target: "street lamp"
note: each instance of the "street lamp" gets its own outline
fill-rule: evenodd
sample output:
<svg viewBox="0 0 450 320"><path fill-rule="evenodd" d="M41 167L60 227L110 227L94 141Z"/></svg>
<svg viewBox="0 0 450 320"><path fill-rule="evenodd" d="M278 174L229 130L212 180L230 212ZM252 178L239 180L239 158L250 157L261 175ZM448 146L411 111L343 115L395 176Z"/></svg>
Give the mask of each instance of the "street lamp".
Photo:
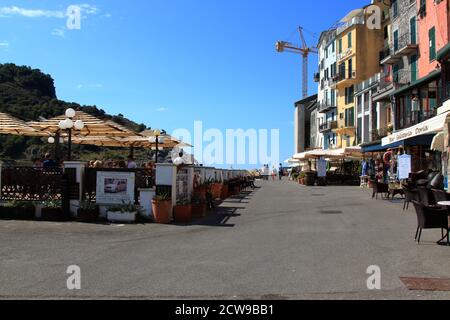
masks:
<svg viewBox="0 0 450 320"><path fill-rule="evenodd" d="M85 126L84 122L81 120L76 120L74 123L73 118L75 117L76 113L74 109L70 108L68 109L67 109L65 113L66 119L59 122L58 127L62 130L66 130L68 134L68 161L71 161L71 156L72 150L71 152L72 136L72 130L74 130L81 131Z"/></svg>
<svg viewBox="0 0 450 320"><path fill-rule="evenodd" d="M157 129L153 131L153 137L152 135L149 139L149 142L153 144L153 143L156 144L156 148L155 163L158 163L158 156L159 148L159 144L164 144L164 136L161 135L165 135L165 131L162 131L158 129Z"/></svg>

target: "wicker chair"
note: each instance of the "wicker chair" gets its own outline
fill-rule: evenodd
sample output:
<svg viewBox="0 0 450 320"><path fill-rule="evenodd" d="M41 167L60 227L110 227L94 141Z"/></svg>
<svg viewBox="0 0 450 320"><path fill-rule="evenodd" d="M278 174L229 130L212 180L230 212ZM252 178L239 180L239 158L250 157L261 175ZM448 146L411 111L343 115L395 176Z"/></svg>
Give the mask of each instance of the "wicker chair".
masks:
<svg viewBox="0 0 450 320"><path fill-rule="evenodd" d="M441 229L442 240L445 236L444 230L447 235L447 243L450 244L449 231L448 210L436 207L430 207L416 201L413 201L414 206L416 211L418 221L418 225L415 237L415 240L420 243L422 232L425 229Z"/></svg>
<svg viewBox="0 0 450 320"><path fill-rule="evenodd" d="M378 199L378 194L383 194L388 195L389 193L389 185L387 184L382 183L378 182L375 180L371 180L371 185L373 189L372 199L374 198Z"/></svg>
<svg viewBox="0 0 450 320"><path fill-rule="evenodd" d="M417 187L418 190L420 198L420 202L426 206L435 206L436 204L436 200L435 200L432 192L430 191L432 190L425 187Z"/></svg>
<svg viewBox="0 0 450 320"><path fill-rule="evenodd" d="M433 196L437 203L440 202L446 201L450 201L450 194L449 194L443 190L437 189L432 189Z"/></svg>
<svg viewBox="0 0 450 320"><path fill-rule="evenodd" d="M409 208L410 203L413 201L420 201L420 196L418 190L413 188L408 187L404 185L403 184L402 188L404 192L405 196L405 200L403 208L403 211L408 210Z"/></svg>

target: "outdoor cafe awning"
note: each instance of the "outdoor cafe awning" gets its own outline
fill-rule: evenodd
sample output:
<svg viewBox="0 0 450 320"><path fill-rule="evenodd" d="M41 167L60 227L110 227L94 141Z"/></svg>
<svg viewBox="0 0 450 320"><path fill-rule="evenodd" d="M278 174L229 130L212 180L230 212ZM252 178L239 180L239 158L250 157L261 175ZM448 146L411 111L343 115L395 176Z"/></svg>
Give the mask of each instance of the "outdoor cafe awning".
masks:
<svg viewBox="0 0 450 320"><path fill-rule="evenodd" d="M76 111L75 115L72 119L73 121L82 120L85 126L81 131L73 131L74 136L92 136L99 137L103 136L108 137L119 137L140 136L137 133L121 125L109 120L104 120L100 119L81 111ZM62 121L66 119L65 114L57 117L40 121L34 121L28 122L28 125L37 130L46 131L55 134L60 131L59 124Z"/></svg>
<svg viewBox="0 0 450 320"><path fill-rule="evenodd" d="M348 148L334 149L326 149L328 150L318 149L309 151L297 154L292 157L295 159L303 160L310 159L328 158L343 159L349 159L362 158L362 151L360 147L346 147Z"/></svg>
<svg viewBox="0 0 450 320"><path fill-rule="evenodd" d="M444 126L449 112L446 112L416 125L399 131L394 133L393 134L382 139L382 146L387 146L405 140L418 136L436 133L443 131Z"/></svg>
<svg viewBox="0 0 450 320"><path fill-rule="evenodd" d="M50 134L44 131L37 130L30 126L24 121L5 113L0 113L0 134L11 135L27 136L36 137L44 137Z"/></svg>

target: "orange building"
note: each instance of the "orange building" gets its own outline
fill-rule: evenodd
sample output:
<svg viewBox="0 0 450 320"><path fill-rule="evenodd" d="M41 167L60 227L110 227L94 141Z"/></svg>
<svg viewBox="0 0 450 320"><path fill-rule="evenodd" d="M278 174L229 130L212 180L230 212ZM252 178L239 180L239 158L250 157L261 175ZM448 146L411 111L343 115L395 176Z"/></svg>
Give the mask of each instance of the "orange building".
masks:
<svg viewBox="0 0 450 320"><path fill-rule="evenodd" d="M450 20L448 15L449 9L449 0L417 0L418 11L417 24L418 28L419 48L418 68L419 78L427 76L432 72L436 70L438 66L438 62L436 58L437 52L446 45L449 41Z"/></svg>

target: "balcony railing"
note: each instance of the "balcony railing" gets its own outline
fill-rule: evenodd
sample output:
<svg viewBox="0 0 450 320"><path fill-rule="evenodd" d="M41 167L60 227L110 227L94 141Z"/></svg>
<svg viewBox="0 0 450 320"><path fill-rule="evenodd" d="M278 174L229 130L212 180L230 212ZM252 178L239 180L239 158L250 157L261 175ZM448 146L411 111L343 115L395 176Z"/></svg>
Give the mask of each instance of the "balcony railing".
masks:
<svg viewBox="0 0 450 320"><path fill-rule="evenodd" d="M314 82L319 82L320 80L320 73L315 73L314 76Z"/></svg>
<svg viewBox="0 0 450 320"><path fill-rule="evenodd" d="M379 128L381 129L376 129L371 131L370 133L371 137L371 141L377 141L382 139L387 136L388 136L389 132L389 129L387 128Z"/></svg>
<svg viewBox="0 0 450 320"><path fill-rule="evenodd" d="M331 110L336 108L336 106L335 106L330 103L327 102L323 102L319 104L318 111L320 113L325 113Z"/></svg>
<svg viewBox="0 0 450 320"><path fill-rule="evenodd" d="M379 84L379 88L381 92L389 87L400 87L408 84L411 80L411 72L409 71L402 70L400 71L394 72L390 74L382 73L378 76L380 77Z"/></svg>
<svg viewBox="0 0 450 320"><path fill-rule="evenodd" d="M393 64L399 62L403 56L407 56L412 54L417 53L418 49L417 40L417 36L410 33L406 33L400 37L395 41L388 46L390 47L385 47L380 53L380 64Z"/></svg>
<svg viewBox="0 0 450 320"><path fill-rule="evenodd" d="M327 121L327 122L322 124L319 126L319 130L321 133L329 131L336 129L337 129L338 125L337 126L337 121Z"/></svg>

